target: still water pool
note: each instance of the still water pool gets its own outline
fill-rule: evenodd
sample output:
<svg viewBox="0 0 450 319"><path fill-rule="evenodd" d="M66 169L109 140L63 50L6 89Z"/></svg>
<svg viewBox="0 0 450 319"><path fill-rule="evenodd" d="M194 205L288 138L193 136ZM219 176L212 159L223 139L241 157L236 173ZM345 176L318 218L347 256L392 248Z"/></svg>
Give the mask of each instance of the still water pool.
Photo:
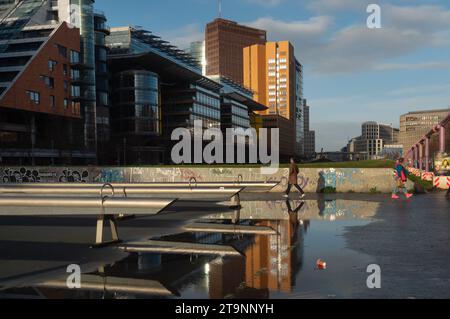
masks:
<svg viewBox="0 0 450 319"><path fill-rule="evenodd" d="M187 244L191 243L232 247L242 254L237 256L222 256L207 254L119 253L112 247L98 250L86 249L82 239L76 239L78 234L88 235L91 225L82 219L60 219L34 220L0 219L0 247L9 247L0 257L7 262L0 266L0 286L4 287L0 294L4 298L126 298L211 298L216 299L241 298L351 298L366 290L367 266L375 261L372 257L348 249L344 236L349 227L362 226L372 222L378 206L376 202L336 199L326 200L322 199L304 201L243 201L241 210L217 214L213 212L186 217L184 222L208 223L213 228L218 225L238 225L264 227L275 230L275 234L232 234L215 231L207 232L188 232L177 226L181 216L159 216L157 220L151 218L127 222L123 225L125 237ZM73 290L65 288L64 269L71 263L80 263L82 271L82 288ZM318 270L316 263L319 258L328 264L325 270ZM31 247L40 250L40 254L33 254Z"/></svg>

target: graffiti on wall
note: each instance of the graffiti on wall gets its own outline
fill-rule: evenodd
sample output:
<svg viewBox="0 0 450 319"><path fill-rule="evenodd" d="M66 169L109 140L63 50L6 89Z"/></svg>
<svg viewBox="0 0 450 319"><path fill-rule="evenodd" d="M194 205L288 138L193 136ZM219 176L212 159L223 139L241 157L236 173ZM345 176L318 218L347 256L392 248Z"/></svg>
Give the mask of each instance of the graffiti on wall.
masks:
<svg viewBox="0 0 450 319"><path fill-rule="evenodd" d="M339 170L331 168L319 171L319 175L318 186L319 190L326 188L332 188L337 189L338 185L342 185L346 183L352 184L361 183L362 181L354 178L355 174L361 174L361 176L365 173L360 169L351 169Z"/></svg>
<svg viewBox="0 0 450 319"><path fill-rule="evenodd" d="M209 181L214 182L235 182L240 180L245 181L272 181L281 182L274 191L284 191L287 185L289 169L282 169L276 174L269 176L261 175L257 169L217 167L201 168L174 167L170 168L159 167L155 168L142 168L86 167L0 167L0 183L90 183L95 182L100 183L149 182L187 182L193 177L199 182ZM373 186L382 191L390 191L392 187L392 179L386 179L387 173L392 174L390 169L369 170L365 169L331 169L301 169L298 178L299 185L308 192L320 192L327 187L333 188L337 191L345 191L368 192Z"/></svg>
<svg viewBox="0 0 450 319"><path fill-rule="evenodd" d="M179 172L179 175L181 179L187 181L191 179L191 178L195 178L198 181L202 181L203 179L203 177L199 173L192 170L191 169L181 168Z"/></svg>
<svg viewBox="0 0 450 319"><path fill-rule="evenodd" d="M3 170L2 183L37 183L41 181L40 175L38 170L33 169L33 170L22 167L23 168L16 169L12 169L8 168Z"/></svg>
<svg viewBox="0 0 450 319"><path fill-rule="evenodd" d="M124 170L122 169L102 169L98 175L94 178L94 182L109 183L121 183L125 182L125 177Z"/></svg>
<svg viewBox="0 0 450 319"><path fill-rule="evenodd" d="M59 176L58 181L58 182L63 183L88 183L89 173L87 170L80 171L74 170L66 169L62 171L62 175Z"/></svg>
<svg viewBox="0 0 450 319"><path fill-rule="evenodd" d="M211 169L211 175L226 176L233 176L233 171L231 169L227 168L215 168Z"/></svg>
<svg viewBox="0 0 450 319"><path fill-rule="evenodd" d="M140 176L141 182L147 182L152 180L156 182L171 182L184 181L188 181L192 178L194 178L198 181L202 181L205 180L197 168L197 170L185 168L156 168L156 171L151 170L149 171L141 172Z"/></svg>
<svg viewBox="0 0 450 319"><path fill-rule="evenodd" d="M90 174L88 170L82 170L62 168L30 168L22 167L20 168L5 168L0 170L0 182L9 184L16 183L58 183L85 183L89 182L89 176Z"/></svg>
<svg viewBox="0 0 450 319"><path fill-rule="evenodd" d="M301 188L304 189L307 187L308 187L309 183L310 183L310 179L308 177L301 175L298 178L298 183Z"/></svg>
<svg viewBox="0 0 450 319"><path fill-rule="evenodd" d="M319 187L322 188L336 188L337 184L337 179L336 170L334 169L328 169L319 172Z"/></svg>

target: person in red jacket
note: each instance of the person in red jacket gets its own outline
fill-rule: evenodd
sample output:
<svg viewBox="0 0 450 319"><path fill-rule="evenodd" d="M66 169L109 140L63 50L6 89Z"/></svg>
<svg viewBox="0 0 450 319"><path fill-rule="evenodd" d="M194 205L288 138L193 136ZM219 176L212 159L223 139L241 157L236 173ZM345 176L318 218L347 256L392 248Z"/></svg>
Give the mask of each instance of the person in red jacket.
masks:
<svg viewBox="0 0 450 319"><path fill-rule="evenodd" d="M299 170L297 165L295 162L294 158L290 158L289 179L288 183L288 187L284 196L285 197L289 197L290 192L293 185L300 193L300 197L303 198L305 197L305 194L303 190L298 184L298 178Z"/></svg>

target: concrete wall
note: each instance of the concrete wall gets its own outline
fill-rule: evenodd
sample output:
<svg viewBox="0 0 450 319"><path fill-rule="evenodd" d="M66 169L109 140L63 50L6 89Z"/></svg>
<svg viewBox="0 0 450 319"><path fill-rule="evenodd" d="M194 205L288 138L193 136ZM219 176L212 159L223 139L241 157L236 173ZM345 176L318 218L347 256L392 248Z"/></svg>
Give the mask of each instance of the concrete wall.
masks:
<svg viewBox="0 0 450 319"><path fill-rule="evenodd" d="M259 168L230 168L208 167L201 168L173 167L132 168L84 167L69 167L65 168L59 167L0 167L0 183L45 182L96 182L100 183L109 182L162 182L189 181L193 176L198 182L219 181L236 181L240 179L247 181L282 181L281 185L273 191L283 191L286 186L288 175L288 169L281 169L274 175L263 175ZM326 187L335 188L337 192L350 192L369 193L374 191L387 193L391 192L395 184L393 177L393 169L330 169L301 169L299 177L299 184L308 192L317 192ZM412 184L407 187L412 189Z"/></svg>

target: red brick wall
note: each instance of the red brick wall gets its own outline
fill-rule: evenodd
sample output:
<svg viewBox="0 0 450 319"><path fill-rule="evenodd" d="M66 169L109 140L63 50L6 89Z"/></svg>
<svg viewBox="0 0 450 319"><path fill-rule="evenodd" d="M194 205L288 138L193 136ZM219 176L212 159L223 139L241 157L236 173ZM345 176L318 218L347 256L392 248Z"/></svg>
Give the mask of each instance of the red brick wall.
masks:
<svg viewBox="0 0 450 319"><path fill-rule="evenodd" d="M80 40L79 29L75 28L69 28L66 23L63 23L48 41L32 59L25 71L20 75L14 84L7 92L4 97L0 102L0 107L12 108L75 118L80 118L79 109L73 109L70 103L66 110L64 106L64 98L70 99L70 50L80 51ZM40 93L40 103L36 104L30 100L26 90L36 91ZM54 89L47 87L41 78L41 74L54 78ZM61 45L67 48L67 57L61 56L58 51L57 44ZM57 61L56 70L50 71L48 65L49 60ZM55 106L53 109L49 100L51 95L55 96ZM68 65L68 74L65 76L63 72L63 64ZM64 89L64 80L69 84L67 92Z"/></svg>

